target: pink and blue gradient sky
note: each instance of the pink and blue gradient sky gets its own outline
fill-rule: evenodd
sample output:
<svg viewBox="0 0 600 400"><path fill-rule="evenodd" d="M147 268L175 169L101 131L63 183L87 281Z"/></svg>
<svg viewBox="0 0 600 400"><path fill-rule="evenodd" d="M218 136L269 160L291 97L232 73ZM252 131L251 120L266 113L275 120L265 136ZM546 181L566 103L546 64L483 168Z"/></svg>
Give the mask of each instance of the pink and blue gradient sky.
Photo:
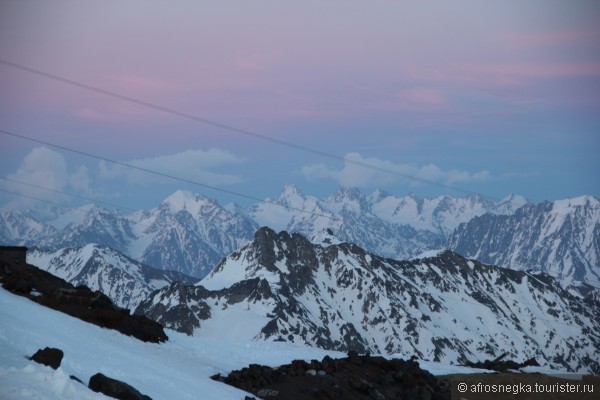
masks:
<svg viewBox="0 0 600 400"><path fill-rule="evenodd" d="M600 197L600 2L535 0L523 1L324 1L299 2L255 1L205 2L79 1L37 2L3 1L0 5L0 58L176 110L380 167L500 198L514 192L538 201L592 194ZM368 193L378 186L398 196L411 192L427 196L464 194L240 135L77 88L0 64L0 129L32 137L261 198L277 194L284 183L294 183L306 193L323 196L342 186L356 186ZM249 203L244 199L159 178L1 135L0 176L134 207L151 207L178 188L194 190L227 202ZM67 201L58 194L3 181L0 188L55 201ZM14 196L0 194L0 205L15 204Z"/></svg>

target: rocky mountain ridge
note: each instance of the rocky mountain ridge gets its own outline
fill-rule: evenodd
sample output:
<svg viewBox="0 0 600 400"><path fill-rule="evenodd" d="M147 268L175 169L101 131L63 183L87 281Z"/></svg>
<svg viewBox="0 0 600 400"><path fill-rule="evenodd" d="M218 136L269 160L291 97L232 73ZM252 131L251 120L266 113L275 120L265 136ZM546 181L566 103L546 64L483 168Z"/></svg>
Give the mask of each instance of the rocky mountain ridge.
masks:
<svg viewBox="0 0 600 400"><path fill-rule="evenodd" d="M195 283L197 279L175 271L159 270L140 263L105 245L92 244L76 248L68 248L52 252L48 252L37 249L29 249L27 256L28 263L36 266L76 286L83 285L103 293L109 297L119 307L133 309L152 292L176 281L190 284Z"/></svg>
<svg viewBox="0 0 600 400"><path fill-rule="evenodd" d="M137 308L136 313L145 315L170 328L200 336L218 335L243 340L289 341L335 350L379 353L456 363L463 359L494 358L508 350L510 358L517 360L536 358L542 365L579 370L600 371L600 310L598 304L566 293L552 277L488 266L447 251L430 258L402 261L379 257L347 242L325 246L313 244L301 235L261 228L256 233L253 241L224 259L212 273L196 285L171 284L155 292Z"/></svg>
<svg viewBox="0 0 600 400"><path fill-rule="evenodd" d="M518 270L527 270L546 273L555 277L566 287L580 287L583 292L591 290L585 286L600 288L600 200L592 196L582 196L577 198L526 205L510 215L498 215L486 214L459 225L449 239L448 247L454 251L481 261Z"/></svg>

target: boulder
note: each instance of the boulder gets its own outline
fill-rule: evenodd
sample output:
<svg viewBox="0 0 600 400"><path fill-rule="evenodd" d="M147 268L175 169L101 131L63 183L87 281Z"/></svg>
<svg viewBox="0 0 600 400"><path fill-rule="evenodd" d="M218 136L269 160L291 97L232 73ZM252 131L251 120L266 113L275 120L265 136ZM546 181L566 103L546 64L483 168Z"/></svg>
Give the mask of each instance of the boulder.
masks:
<svg viewBox="0 0 600 400"><path fill-rule="evenodd" d="M124 382L107 377L100 373L98 373L91 377L88 386L92 390L120 400L152 400L150 397L141 393L136 389Z"/></svg>
<svg viewBox="0 0 600 400"><path fill-rule="evenodd" d="M29 359L36 362L50 367L56 370L60 365L64 354L62 350L55 348L51 348L47 347L43 349L40 349L31 357Z"/></svg>

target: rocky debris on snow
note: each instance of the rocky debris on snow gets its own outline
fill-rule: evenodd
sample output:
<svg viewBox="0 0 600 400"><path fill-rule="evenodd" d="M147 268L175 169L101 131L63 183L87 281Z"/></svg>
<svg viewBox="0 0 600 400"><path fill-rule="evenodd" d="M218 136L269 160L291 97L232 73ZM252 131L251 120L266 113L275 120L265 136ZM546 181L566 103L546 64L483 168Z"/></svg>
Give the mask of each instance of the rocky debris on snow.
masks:
<svg viewBox="0 0 600 400"><path fill-rule="evenodd" d="M231 372L226 376L216 375L211 378L244 390L264 399L308 400L317 399L336 399L359 400L367 399L380 400L405 398L435 400L450 399L450 385L448 380L439 380L428 372L421 369L416 361L397 359L388 360L380 356L359 355L355 351L350 351L347 358L335 359L327 356L321 361L314 360L310 362L295 360L290 364L274 368L253 364L241 370Z"/></svg>
<svg viewBox="0 0 600 400"><path fill-rule="evenodd" d="M539 364L535 358L528 359L522 363L518 363L514 361L510 360L503 360L509 353L504 353L496 358L492 360L486 360L482 362L473 362L466 360L463 364L468 367L474 368L483 369L493 370L499 372L506 372L509 370L518 370L524 367L531 366L539 366Z"/></svg>
<svg viewBox="0 0 600 400"><path fill-rule="evenodd" d="M93 291L82 285L77 287L49 273L29 264L21 262L9 257L0 257L0 284L7 290L15 294L23 296L41 305L57 310L98 326L115 330L143 341L159 343L167 340L168 338L160 324L141 315L130 315L129 310L118 307L105 295L97 291Z"/></svg>
<svg viewBox="0 0 600 400"><path fill-rule="evenodd" d="M47 347L43 349L40 349L31 357L29 359L36 362L50 367L56 370L60 365L64 354L62 350L55 348L51 348Z"/></svg>
<svg viewBox="0 0 600 400"><path fill-rule="evenodd" d="M88 386L92 390L120 400L152 400L150 397L141 393L136 389L124 382L107 377L101 373L97 373L91 377Z"/></svg>

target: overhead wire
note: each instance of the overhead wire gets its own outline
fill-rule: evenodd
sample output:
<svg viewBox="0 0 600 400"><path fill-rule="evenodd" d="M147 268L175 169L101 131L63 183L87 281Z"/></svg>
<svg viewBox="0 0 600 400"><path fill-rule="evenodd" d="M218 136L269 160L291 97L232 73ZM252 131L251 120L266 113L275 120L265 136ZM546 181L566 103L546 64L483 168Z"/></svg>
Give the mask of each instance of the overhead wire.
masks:
<svg viewBox="0 0 600 400"><path fill-rule="evenodd" d="M4 177L0 177L0 179L10 182L17 183L22 185L69 196L94 202L94 204L103 204L111 207L133 212L140 211L135 209L112 203L98 200L68 192L45 187L14 179ZM79 207L74 207L59 203L20 193L0 189L0 191L13 195L48 203L61 208L70 209L78 212L87 213L89 210ZM152 228L152 225L140 222L136 222L136 224L146 228Z"/></svg>
<svg viewBox="0 0 600 400"><path fill-rule="evenodd" d="M263 203L275 205L292 211L296 211L313 215L318 217L322 217L334 221L343 222L343 220L334 216L302 209L273 201L256 197L251 195L231 190L221 188L203 183L190 179L184 178L154 170L100 156L69 147L30 137L2 129L0 129L0 134L6 135L41 144L87 157L92 158L111 163L140 171L162 177L205 188Z"/></svg>
<svg viewBox="0 0 600 400"><path fill-rule="evenodd" d="M137 211L135 209L112 203L72 193L50 188L10 178L0 176L0 180L1 180L35 188L56 193L65 195L76 198L111 207L128 211Z"/></svg>
<svg viewBox="0 0 600 400"><path fill-rule="evenodd" d="M418 177L395 170L374 165L369 163L338 155L310 147L275 138L270 136L213 120L153 103L137 98L112 91L34 68L2 59L0 59L0 64L76 87L155 110L232 132L286 147L342 162L356 165L373 170L397 176L403 178L460 192L470 194L477 194L495 201L501 200L495 197L436 181Z"/></svg>
<svg viewBox="0 0 600 400"><path fill-rule="evenodd" d="M0 193L1 192L16 196L35 200L53 205L62 208L74 210L80 210L84 211L82 209L77 207L69 206L48 200L37 197L16 192L3 189L0 189Z"/></svg>

